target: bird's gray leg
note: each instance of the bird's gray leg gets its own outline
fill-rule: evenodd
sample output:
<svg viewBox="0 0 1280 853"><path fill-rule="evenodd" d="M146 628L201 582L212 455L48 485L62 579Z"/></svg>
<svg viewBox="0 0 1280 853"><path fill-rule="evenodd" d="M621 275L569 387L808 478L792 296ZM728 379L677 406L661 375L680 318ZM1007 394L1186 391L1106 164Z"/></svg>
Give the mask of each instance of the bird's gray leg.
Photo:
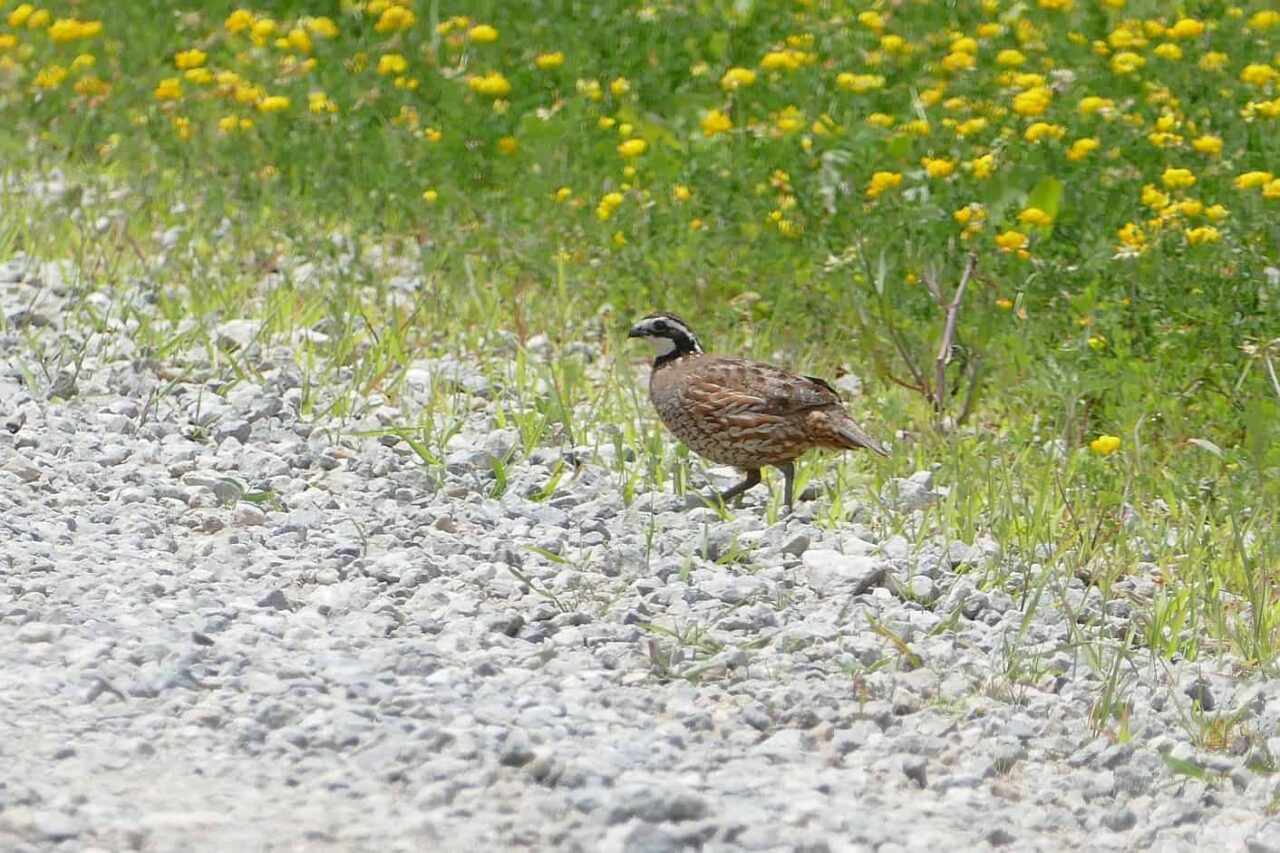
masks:
<svg viewBox="0 0 1280 853"><path fill-rule="evenodd" d="M732 487L721 493L720 498L726 504L730 501L761 482L761 473L759 468L754 469L747 469L745 479Z"/></svg>
<svg viewBox="0 0 1280 853"><path fill-rule="evenodd" d="M793 503L793 491L795 468L793 461L773 466L784 474L784 506L790 509Z"/></svg>

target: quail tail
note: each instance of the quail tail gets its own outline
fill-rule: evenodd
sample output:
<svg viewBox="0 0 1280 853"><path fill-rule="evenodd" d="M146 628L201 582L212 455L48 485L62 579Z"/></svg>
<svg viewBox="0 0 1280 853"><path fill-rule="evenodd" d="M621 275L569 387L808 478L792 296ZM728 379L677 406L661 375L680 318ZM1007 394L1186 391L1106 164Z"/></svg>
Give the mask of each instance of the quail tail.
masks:
<svg viewBox="0 0 1280 853"><path fill-rule="evenodd" d="M848 416L841 412L829 413L824 411L810 414L809 424L815 438L825 446L835 449L866 449L880 456L888 456L888 451Z"/></svg>

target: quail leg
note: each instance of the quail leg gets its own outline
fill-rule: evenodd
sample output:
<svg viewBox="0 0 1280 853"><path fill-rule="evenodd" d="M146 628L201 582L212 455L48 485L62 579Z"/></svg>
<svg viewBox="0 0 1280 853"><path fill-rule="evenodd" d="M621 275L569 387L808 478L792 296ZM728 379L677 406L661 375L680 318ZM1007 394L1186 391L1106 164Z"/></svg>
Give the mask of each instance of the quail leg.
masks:
<svg viewBox="0 0 1280 853"><path fill-rule="evenodd" d="M773 466L784 474L784 506L789 509L793 506L793 492L795 468L793 461Z"/></svg>
<svg viewBox="0 0 1280 853"><path fill-rule="evenodd" d="M761 474L759 468L755 469L747 469L745 479L727 490L720 494L721 501L727 504L730 501L761 482Z"/></svg>

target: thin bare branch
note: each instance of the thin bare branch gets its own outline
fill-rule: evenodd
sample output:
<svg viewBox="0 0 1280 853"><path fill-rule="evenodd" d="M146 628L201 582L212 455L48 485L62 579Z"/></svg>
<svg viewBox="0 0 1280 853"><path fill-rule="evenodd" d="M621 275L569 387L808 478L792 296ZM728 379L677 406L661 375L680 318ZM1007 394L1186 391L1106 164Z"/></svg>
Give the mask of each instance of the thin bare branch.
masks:
<svg viewBox="0 0 1280 853"><path fill-rule="evenodd" d="M1280 397L1280 379L1277 378L1277 374L1272 360L1268 351L1265 348L1262 352L1262 358L1272 387L1279 399Z"/></svg>
<svg viewBox="0 0 1280 853"><path fill-rule="evenodd" d="M969 366L968 375L968 384L961 409L955 420L957 426L963 424L971 413L976 391L978 386L982 360L981 355L976 355Z"/></svg>
<svg viewBox="0 0 1280 853"><path fill-rule="evenodd" d="M951 360L951 353L958 313L964 294L976 268L977 262L977 253L970 252L967 258L965 267L954 295L947 309L944 333L939 351L935 360L934 404L936 412L940 413L944 410L946 391L946 369Z"/></svg>

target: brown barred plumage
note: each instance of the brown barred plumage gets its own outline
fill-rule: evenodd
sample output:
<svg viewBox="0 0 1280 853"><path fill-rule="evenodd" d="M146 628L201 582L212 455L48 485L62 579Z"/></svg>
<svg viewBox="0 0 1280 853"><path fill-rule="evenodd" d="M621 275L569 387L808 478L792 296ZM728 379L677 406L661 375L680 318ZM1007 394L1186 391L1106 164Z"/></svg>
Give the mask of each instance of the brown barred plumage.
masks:
<svg viewBox="0 0 1280 853"><path fill-rule="evenodd" d="M760 482L760 469L768 464L784 472L786 505L791 506L793 495L794 459L812 448L841 450L863 448L883 456L888 452L847 415L837 392L824 380L798 375L766 363L705 354L690 326L669 313L647 315L629 331L629 336L651 339L658 351L650 379L650 397L663 423L694 452L716 463L736 466L746 471L746 479L720 495L726 502Z"/></svg>

